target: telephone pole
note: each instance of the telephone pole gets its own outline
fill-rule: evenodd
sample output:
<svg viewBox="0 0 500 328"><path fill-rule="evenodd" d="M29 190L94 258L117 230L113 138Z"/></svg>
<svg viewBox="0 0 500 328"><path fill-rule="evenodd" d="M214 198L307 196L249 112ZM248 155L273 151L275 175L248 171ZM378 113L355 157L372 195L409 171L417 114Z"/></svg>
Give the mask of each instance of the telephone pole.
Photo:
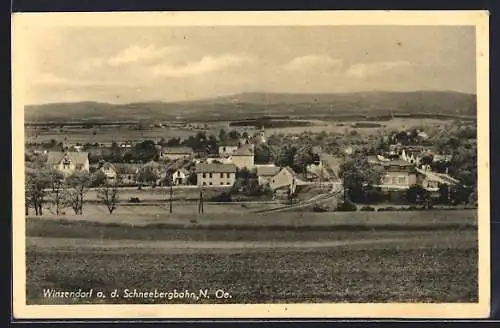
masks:
<svg viewBox="0 0 500 328"><path fill-rule="evenodd" d="M169 209L170 213L174 212L173 211L172 207L173 205L173 181L171 181L170 184L170 199L169 206L170 204Z"/></svg>

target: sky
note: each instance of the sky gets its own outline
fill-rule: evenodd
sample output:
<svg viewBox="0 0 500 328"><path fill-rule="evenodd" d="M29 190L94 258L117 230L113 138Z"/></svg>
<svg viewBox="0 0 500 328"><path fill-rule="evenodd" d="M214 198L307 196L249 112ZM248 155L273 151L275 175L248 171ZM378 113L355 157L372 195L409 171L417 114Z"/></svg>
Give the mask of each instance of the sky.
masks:
<svg viewBox="0 0 500 328"><path fill-rule="evenodd" d="M209 98L246 92L336 93L379 90L388 91L440 90L476 93L475 27L439 26L339 26L234 27L230 26L202 27L167 26L163 27L63 27L37 28L29 33L24 50L27 54L25 63L25 99L28 104L58 102L91 101L122 103L153 101L171 102Z"/></svg>

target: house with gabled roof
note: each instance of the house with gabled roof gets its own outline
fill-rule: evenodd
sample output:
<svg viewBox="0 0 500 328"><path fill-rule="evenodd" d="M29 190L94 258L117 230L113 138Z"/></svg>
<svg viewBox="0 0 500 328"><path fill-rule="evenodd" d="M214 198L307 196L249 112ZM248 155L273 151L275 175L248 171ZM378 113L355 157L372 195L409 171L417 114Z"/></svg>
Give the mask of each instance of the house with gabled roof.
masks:
<svg viewBox="0 0 500 328"><path fill-rule="evenodd" d="M271 180L281 169L281 168L272 164L270 165L256 165L258 180L259 185L264 185L269 184Z"/></svg>
<svg viewBox="0 0 500 328"><path fill-rule="evenodd" d="M89 172L90 168L89 159L89 152L63 152L51 151L47 153L47 158L46 165L51 168L58 170L66 176L70 175L76 172Z"/></svg>
<svg viewBox="0 0 500 328"><path fill-rule="evenodd" d="M172 180L174 185L183 185L187 184L187 181L191 173L186 169L182 167L173 172L172 176Z"/></svg>
<svg viewBox="0 0 500 328"><path fill-rule="evenodd" d="M272 190L283 188L287 186L293 189L295 186L309 184L305 180L290 167L282 167L279 171L275 176L270 179L269 185Z"/></svg>

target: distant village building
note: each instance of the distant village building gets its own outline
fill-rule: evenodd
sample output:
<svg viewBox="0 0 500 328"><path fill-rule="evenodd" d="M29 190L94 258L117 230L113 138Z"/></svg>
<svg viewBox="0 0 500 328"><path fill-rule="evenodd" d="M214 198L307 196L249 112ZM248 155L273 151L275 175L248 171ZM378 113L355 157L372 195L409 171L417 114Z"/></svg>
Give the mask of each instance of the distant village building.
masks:
<svg viewBox="0 0 500 328"><path fill-rule="evenodd" d="M76 172L89 172L90 167L89 160L89 154L86 152L57 152L51 151L47 153L47 160L46 165L51 168L55 169L59 171L65 175L70 175Z"/></svg>
<svg viewBox="0 0 500 328"><path fill-rule="evenodd" d="M235 151L239 148L240 142L237 140L230 140L222 142L218 149L218 152L220 157L229 156Z"/></svg>
<svg viewBox="0 0 500 328"><path fill-rule="evenodd" d="M291 188L298 185L302 185L307 184L294 170L289 167L284 167L273 177L270 180L269 184L272 190L280 189L284 187L289 187Z"/></svg>
<svg viewBox="0 0 500 328"><path fill-rule="evenodd" d="M233 152L230 157L231 162L239 169L246 168L250 170L254 167L254 148L253 144L247 144L242 146Z"/></svg>
<svg viewBox="0 0 500 328"><path fill-rule="evenodd" d="M197 183L198 186L231 186L235 183L237 167L233 164L216 164L200 163L196 165Z"/></svg>
<svg viewBox="0 0 500 328"><path fill-rule="evenodd" d="M194 152L192 148L186 147L164 147L160 152L159 156L161 160L175 160L177 159L193 157L194 156Z"/></svg>
<svg viewBox="0 0 500 328"><path fill-rule="evenodd" d="M261 185L265 185L270 184L270 182L274 176L279 173L280 169L280 168L274 165L256 165L258 180L258 184Z"/></svg>
<svg viewBox="0 0 500 328"><path fill-rule="evenodd" d="M115 183L118 179L118 175L115 167L112 163L106 162L100 167L100 171L102 171L103 172L105 176L107 181L111 183Z"/></svg>
<svg viewBox="0 0 500 328"><path fill-rule="evenodd" d="M140 166L137 164L119 163L115 163L114 166L117 174L117 178L123 186L124 185L136 185L137 183L137 175L139 172Z"/></svg>
<svg viewBox="0 0 500 328"><path fill-rule="evenodd" d="M174 171L172 176L173 184L176 185L183 185L187 184L188 179L190 175L190 173L187 169L183 168L181 168Z"/></svg>

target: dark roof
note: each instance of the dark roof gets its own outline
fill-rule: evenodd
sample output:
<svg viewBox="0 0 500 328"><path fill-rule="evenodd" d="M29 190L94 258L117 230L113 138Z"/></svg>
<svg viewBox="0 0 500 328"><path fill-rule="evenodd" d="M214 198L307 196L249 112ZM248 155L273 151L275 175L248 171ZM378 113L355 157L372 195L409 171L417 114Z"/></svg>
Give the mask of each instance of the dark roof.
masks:
<svg viewBox="0 0 500 328"><path fill-rule="evenodd" d="M233 164L226 164L204 163L198 163L200 164L196 164L196 172L199 173L236 173L236 166Z"/></svg>
<svg viewBox="0 0 500 328"><path fill-rule="evenodd" d="M67 155L69 159L75 163L76 164L85 164L85 163L88 159L88 152L60 152L50 151L47 155L47 162L45 163L53 165L58 164L62 161L65 155Z"/></svg>
<svg viewBox="0 0 500 328"><path fill-rule="evenodd" d="M193 149L188 147L166 147L162 149L162 152L168 154L191 154L193 153Z"/></svg>
<svg viewBox="0 0 500 328"><path fill-rule="evenodd" d="M402 160L393 160L395 161L381 162L381 164L385 167L397 166L404 167L415 167L415 164Z"/></svg>

